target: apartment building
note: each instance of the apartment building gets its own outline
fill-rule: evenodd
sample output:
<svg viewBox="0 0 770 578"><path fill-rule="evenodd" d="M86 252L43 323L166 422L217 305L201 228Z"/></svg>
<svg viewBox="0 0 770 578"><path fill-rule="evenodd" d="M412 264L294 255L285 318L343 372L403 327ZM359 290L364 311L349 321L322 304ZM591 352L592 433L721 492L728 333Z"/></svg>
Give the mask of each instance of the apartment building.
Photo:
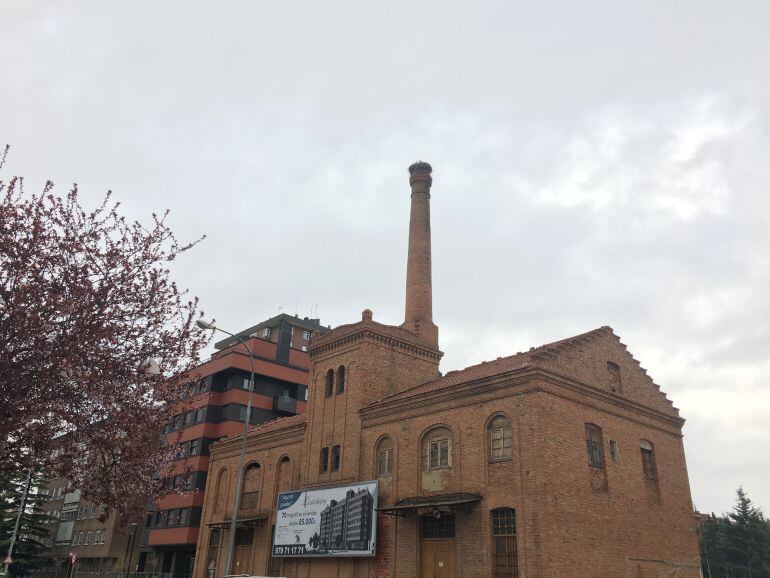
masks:
<svg viewBox="0 0 770 578"><path fill-rule="evenodd" d="M120 524L115 512L110 513L104 520L100 519L105 509L82 498L80 491L71 487L67 480L61 478L48 481L42 491L50 498L42 506L43 511L49 515L49 563L32 574L30 578L52 578L65 577L72 571L84 578L111 573L123 573L134 570L138 559L137 526Z"/></svg>
<svg viewBox="0 0 770 578"><path fill-rule="evenodd" d="M254 359L255 380L252 404L251 423L255 425L280 417L303 413L306 405L310 361L306 352L314 333L323 334L330 330L315 319L281 314L237 333L238 338L230 337L215 344L215 351L210 360L198 367L191 379L191 398L179 402L179 411L163 433L162 443L177 445L173 468L162 475L167 494L149 505L140 535L139 571L157 573L176 578L185 578L191 574L199 531L204 492L207 484L209 446L217 440L242 433L247 408L251 361L240 339L244 341Z"/></svg>

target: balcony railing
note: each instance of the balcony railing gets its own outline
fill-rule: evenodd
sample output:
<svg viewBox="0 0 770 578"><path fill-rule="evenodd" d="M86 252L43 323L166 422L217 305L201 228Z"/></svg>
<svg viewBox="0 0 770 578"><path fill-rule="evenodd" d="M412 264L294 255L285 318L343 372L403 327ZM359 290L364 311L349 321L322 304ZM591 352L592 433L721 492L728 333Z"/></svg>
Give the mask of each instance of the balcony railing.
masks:
<svg viewBox="0 0 770 578"><path fill-rule="evenodd" d="M293 415L297 413L297 400L289 396L280 395L273 398L273 411L285 413Z"/></svg>

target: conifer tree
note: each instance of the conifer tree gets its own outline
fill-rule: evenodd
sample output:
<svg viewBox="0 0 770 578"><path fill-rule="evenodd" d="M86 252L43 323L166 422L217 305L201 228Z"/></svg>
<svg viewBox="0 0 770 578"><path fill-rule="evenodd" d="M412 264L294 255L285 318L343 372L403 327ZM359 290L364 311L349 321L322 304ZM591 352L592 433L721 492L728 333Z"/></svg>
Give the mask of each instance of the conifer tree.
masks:
<svg viewBox="0 0 770 578"><path fill-rule="evenodd" d="M703 575L708 578L724 577L731 578L770 578L770 522L763 515L760 509L754 506L743 488L738 487L736 503L731 512L722 517L713 516L700 527L700 544Z"/></svg>
<svg viewBox="0 0 770 578"><path fill-rule="evenodd" d="M44 554L50 547L50 538L47 523L51 520L41 507L48 498L41 490L41 481L39 476L33 475L25 506L17 533L12 556L13 560L9 570L11 576L23 577L28 575L45 564ZM27 472L22 471L0 477L0 551L5 558L27 482Z"/></svg>

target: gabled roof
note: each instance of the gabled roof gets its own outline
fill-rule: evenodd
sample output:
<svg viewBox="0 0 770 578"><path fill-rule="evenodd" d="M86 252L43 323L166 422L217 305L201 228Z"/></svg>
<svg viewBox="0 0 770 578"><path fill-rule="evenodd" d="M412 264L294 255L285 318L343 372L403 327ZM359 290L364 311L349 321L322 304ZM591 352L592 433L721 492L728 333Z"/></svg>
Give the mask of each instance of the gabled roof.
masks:
<svg viewBox="0 0 770 578"><path fill-rule="evenodd" d="M609 334L614 335L613 330L607 325L588 332L562 340L532 348L528 351L519 353L509 356L471 366L461 370L449 372L441 378L409 388L386 397L382 401L389 401L406 398L425 393L443 389L479 379L486 378L523 368L542 359L547 359L566 349L576 347L599 336Z"/></svg>

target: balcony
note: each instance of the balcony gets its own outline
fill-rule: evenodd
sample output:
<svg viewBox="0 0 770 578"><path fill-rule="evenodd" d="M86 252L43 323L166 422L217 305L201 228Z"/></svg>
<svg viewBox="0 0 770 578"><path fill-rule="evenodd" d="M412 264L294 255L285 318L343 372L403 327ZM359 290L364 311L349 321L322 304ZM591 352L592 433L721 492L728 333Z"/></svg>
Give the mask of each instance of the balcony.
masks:
<svg viewBox="0 0 770 578"><path fill-rule="evenodd" d="M273 397L273 411L293 415L297 413L297 400L287 395L282 395Z"/></svg>

